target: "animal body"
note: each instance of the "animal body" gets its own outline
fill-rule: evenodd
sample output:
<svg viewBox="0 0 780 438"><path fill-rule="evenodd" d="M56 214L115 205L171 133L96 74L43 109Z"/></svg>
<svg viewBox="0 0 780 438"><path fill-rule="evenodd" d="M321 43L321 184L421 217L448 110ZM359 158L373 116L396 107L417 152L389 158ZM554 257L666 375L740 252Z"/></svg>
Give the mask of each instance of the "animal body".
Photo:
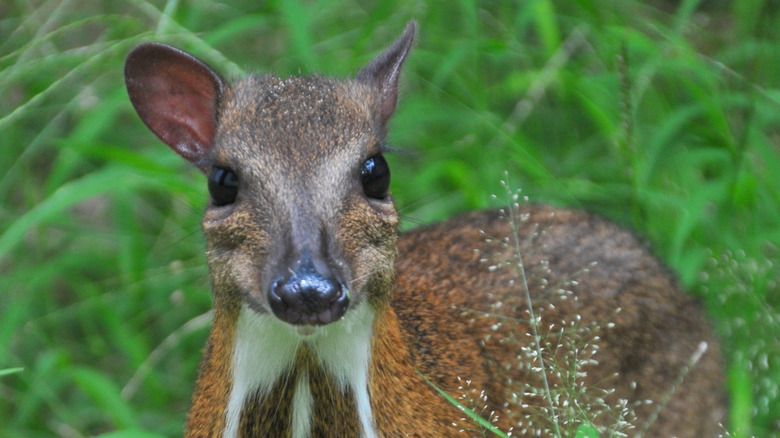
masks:
<svg viewBox="0 0 780 438"><path fill-rule="evenodd" d="M547 407L546 397L528 393L527 388L544 383L533 353L531 310L541 317L537 327L551 336L571 321L594 322L599 353L577 373L586 384L614 388L605 401L629 400L641 424L669 397L645 436L712 437L723 415L722 378L717 345L697 304L680 290L671 274L629 233L604 220L583 212L540 206L516 206L504 214L494 211L472 213L398 235L399 218L389 191L390 172L384 157L388 122L397 105L399 72L413 44L417 25L410 23L398 40L348 81L318 76L281 78L271 75L252 75L230 84L203 62L178 49L155 43L140 45L128 55L125 70L129 98L143 121L167 145L207 175L210 199L202 222L214 295L214 318L186 424L187 437L343 437L460 436L463 428L479 429L435 388L457 397L475 389L495 425L518 436L546 435L553 415L533 420L531 403ZM549 386L564 379L552 370L553 361L566 355L553 352L547 356ZM678 386L675 382L704 343L710 346ZM520 276L518 250L521 256L529 298ZM611 420L602 416L591 420L601 428Z"/></svg>

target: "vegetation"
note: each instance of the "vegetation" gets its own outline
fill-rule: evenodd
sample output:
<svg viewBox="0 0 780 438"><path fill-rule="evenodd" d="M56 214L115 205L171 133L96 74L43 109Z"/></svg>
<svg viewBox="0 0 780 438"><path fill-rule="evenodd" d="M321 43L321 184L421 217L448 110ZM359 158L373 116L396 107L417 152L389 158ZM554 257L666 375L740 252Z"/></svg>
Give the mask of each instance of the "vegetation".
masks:
<svg viewBox="0 0 780 438"><path fill-rule="evenodd" d="M590 1L416 1L296 0L216 2L212 0L100 2L95 0L11 0L0 3L0 305L0 436L172 436L180 434L208 325L209 284L198 221L207 197L204 177L156 140L135 115L124 91L122 67L125 54L140 41L163 41L191 51L231 77L255 70L283 75L314 73L349 76L396 37L410 18L419 21L422 34L404 72L402 100L391 131L394 193L408 227L489 205L507 170L509 183L532 200L593 210L637 231L705 304L726 350L731 401L730 436L780 436L780 138L780 14L772 1Z"/></svg>

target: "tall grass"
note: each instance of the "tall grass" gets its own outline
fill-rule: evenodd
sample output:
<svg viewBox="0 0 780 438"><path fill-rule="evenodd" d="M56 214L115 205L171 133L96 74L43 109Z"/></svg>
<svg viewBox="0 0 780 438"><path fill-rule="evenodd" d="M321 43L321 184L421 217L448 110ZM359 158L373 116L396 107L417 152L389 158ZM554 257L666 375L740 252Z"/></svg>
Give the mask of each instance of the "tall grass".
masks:
<svg viewBox="0 0 780 438"><path fill-rule="evenodd" d="M345 76L353 73L395 37L410 18L421 23L420 40L406 67L402 98L390 137L403 151L390 158L394 177L392 188L408 227L488 205L505 169L531 199L593 210L636 230L705 303L724 344L729 372L732 436L780 436L780 321L778 249L780 242L780 16L771 1L643 2L612 0L560 2L537 0L511 2L287 1L100 2L93 0L13 0L0 3L0 244L0 436L84 436L116 431L168 436L180 433L206 331L210 297L198 217L207 199L203 177L163 146L134 115L123 88L122 65L125 54L139 41L164 41L191 51L232 77L253 69L285 75L316 72Z"/></svg>

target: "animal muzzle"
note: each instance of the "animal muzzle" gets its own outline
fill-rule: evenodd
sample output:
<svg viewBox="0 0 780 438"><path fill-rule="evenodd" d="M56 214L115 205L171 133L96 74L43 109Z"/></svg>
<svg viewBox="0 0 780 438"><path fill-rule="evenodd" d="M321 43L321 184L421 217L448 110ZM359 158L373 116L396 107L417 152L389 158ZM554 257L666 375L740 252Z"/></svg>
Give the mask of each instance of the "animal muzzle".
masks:
<svg viewBox="0 0 780 438"><path fill-rule="evenodd" d="M271 283L268 295L269 304L275 316L281 320L294 325L325 325L339 320L345 313L349 305L349 291L345 284L329 272L322 272L316 268L309 257L304 255L298 264L297 268L288 271L286 276L281 276Z"/></svg>

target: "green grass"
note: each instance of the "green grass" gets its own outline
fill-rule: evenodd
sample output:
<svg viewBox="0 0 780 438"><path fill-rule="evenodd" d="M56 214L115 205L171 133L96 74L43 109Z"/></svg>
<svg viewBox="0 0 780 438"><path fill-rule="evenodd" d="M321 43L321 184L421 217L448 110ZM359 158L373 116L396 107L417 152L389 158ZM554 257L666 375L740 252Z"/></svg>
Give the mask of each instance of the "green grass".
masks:
<svg viewBox="0 0 780 438"><path fill-rule="evenodd" d="M408 19L417 19L421 28L420 39L405 68L402 98L391 132L392 144L407 150L390 157L394 177L392 188L408 227L488 205L504 174L532 200L593 210L637 231L678 274L687 288L702 298L723 341L729 372L732 436L780 437L780 266L780 16L772 1L642 2L611 0L560 2L537 0L510 2L292 1L186 2L13 1L0 3L0 246L0 437L85 436L116 431L112 436L179 435L207 330L203 315L210 307L209 285L198 221L206 199L205 180L147 131L128 103L122 79L123 56L140 41L165 41L195 53L232 78L252 69L285 75L318 72L343 76L352 74L398 35Z"/></svg>

